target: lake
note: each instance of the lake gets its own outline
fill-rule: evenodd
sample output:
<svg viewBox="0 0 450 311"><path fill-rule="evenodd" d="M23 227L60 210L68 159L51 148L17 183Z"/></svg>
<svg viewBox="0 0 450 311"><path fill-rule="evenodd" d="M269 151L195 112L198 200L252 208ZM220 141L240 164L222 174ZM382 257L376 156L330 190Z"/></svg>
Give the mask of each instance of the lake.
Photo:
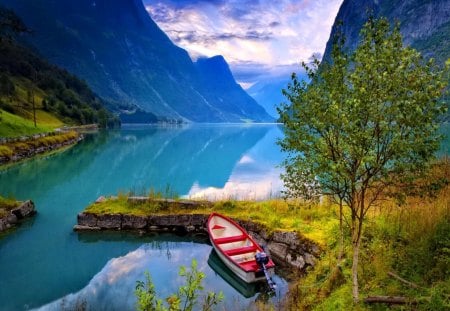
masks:
<svg viewBox="0 0 450 311"><path fill-rule="evenodd" d="M205 289L224 292L228 309L244 308L257 299L264 299L261 288L238 283L222 268L205 237L178 237L171 235L152 235L140 236L129 233L75 233L72 229L76 222L76 215L101 195L115 195L120 192L147 193L151 190L191 198L207 198L212 199L229 198L262 199L277 196L283 187L279 179L282 156L274 141L282 135L278 125L193 125L178 128L170 127L127 127L120 130L88 135L84 141L62 153L25 162L0 173L0 187L2 195L11 195L20 200L31 199L35 202L38 214L6 236L0 236L0 310L24 310L38 308L45 310L71 310L77 305L85 303L92 310L133 310L135 305L134 289L137 280L144 280L144 272L149 271L155 283L156 290L160 297L166 297L183 283L177 272L180 265L189 266L192 259L196 258L200 270L206 273ZM278 275L274 277L278 285L279 297L287 291L287 282Z"/></svg>

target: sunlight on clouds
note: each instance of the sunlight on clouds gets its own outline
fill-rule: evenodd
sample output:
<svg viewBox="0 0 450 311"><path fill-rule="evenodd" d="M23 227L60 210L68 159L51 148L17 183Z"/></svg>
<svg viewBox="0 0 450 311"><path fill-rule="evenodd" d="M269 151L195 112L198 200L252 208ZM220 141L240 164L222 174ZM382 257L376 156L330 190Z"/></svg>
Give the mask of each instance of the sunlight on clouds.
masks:
<svg viewBox="0 0 450 311"><path fill-rule="evenodd" d="M313 53L323 53L334 20L342 0L291 0L273 1L269 0L251 1L230 0L226 1L201 1L143 0L148 12L155 21L169 36L176 44L186 49L194 59L203 56L223 55L230 64L232 71L236 72L243 63L251 63L263 70L260 66L275 67L296 64L308 59ZM256 81L244 81L251 84Z"/></svg>

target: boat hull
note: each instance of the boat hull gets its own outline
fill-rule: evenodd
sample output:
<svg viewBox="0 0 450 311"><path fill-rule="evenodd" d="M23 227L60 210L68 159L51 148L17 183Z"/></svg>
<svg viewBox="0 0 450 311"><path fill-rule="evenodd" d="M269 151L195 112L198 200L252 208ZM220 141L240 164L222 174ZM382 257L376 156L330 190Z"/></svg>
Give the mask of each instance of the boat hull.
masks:
<svg viewBox="0 0 450 311"><path fill-rule="evenodd" d="M251 283L261 281L265 281L266 279L264 274L261 270L260 272L255 271L247 272L238 267L237 265L232 262L225 256L223 254L213 243L213 248L214 248L218 256L227 267L241 279L247 283ZM274 268L272 267L267 269L267 272L268 270L270 276L273 276L274 272Z"/></svg>
<svg viewBox="0 0 450 311"><path fill-rule="evenodd" d="M264 251L243 228L231 219L225 216L213 212L208 219L207 227L211 243L218 256L222 261L234 274L247 283L251 283L266 280L266 277L262 268L256 261L255 255ZM274 263L270 258L265 266L269 276L274 275Z"/></svg>

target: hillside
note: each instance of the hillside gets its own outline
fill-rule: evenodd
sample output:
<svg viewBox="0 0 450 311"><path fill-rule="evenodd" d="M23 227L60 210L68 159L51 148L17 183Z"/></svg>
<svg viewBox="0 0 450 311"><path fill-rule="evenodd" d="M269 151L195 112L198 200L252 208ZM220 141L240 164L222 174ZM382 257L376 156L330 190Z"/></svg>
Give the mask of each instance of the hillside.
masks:
<svg viewBox="0 0 450 311"><path fill-rule="evenodd" d="M438 64L442 65L450 56L450 0L431 1L413 0L401 0L389 1L383 0L379 1L375 0L344 0L340 8L334 24L332 30L324 55L325 60L329 59L331 51L332 37L336 31L337 22L343 21L343 31L346 38L346 46L351 51L356 48L359 38L359 32L367 18L367 12L370 11L376 16L383 16L388 18L392 24L399 21L404 43L413 47L419 51L426 58L435 58Z"/></svg>
<svg viewBox="0 0 450 311"><path fill-rule="evenodd" d="M123 111L133 111L137 105L140 109L160 116L197 122L239 122L250 120L258 122L271 120L263 108L241 91L232 76L217 77L222 80L227 79L232 91L233 96L228 96L226 105L222 99L222 95L204 85L205 78L192 61L186 51L174 45L152 20L140 0L93 1L87 0L52 1L48 0L0 0L0 3L14 9L35 32L26 41L36 47L45 57L87 81L94 91L109 102L114 103L116 109Z"/></svg>
<svg viewBox="0 0 450 311"><path fill-rule="evenodd" d="M66 71L51 64L29 49L16 42L13 37L15 32L22 32L11 28L7 25L14 17L13 13L0 7L2 25L0 37L0 107L1 111L0 136L13 136L47 131L64 124L81 124L98 123L102 126L112 126L119 121L111 113L105 110L103 101L90 90L86 83Z"/></svg>

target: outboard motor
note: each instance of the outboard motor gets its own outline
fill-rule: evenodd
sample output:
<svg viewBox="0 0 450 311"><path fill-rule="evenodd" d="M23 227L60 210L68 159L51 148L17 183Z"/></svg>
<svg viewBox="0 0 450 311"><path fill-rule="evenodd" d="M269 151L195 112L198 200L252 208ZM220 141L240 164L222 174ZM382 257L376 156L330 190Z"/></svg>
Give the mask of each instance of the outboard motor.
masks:
<svg viewBox="0 0 450 311"><path fill-rule="evenodd" d="M269 261L269 256L264 252L257 252L255 256L255 259L258 264L258 265L262 266L263 264L266 265Z"/></svg>
<svg viewBox="0 0 450 311"><path fill-rule="evenodd" d="M270 290L275 291L276 287L276 285L275 283L270 276L265 265L269 262L269 256L264 252L257 252L255 255L255 259L258 265L260 266L264 273L269 286Z"/></svg>

